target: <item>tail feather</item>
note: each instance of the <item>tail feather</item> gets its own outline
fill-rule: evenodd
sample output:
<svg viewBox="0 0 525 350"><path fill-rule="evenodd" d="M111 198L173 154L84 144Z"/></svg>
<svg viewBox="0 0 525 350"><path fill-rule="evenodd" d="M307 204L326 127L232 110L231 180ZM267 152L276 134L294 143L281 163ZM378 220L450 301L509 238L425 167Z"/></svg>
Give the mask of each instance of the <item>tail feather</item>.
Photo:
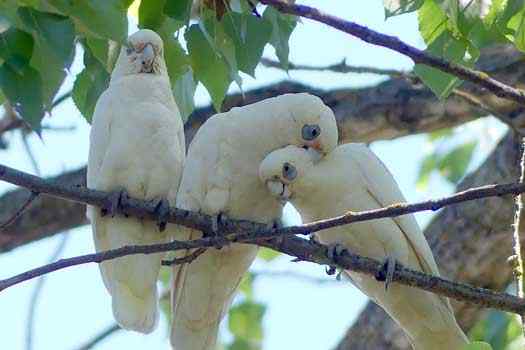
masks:
<svg viewBox="0 0 525 350"><path fill-rule="evenodd" d="M122 328L129 330L137 331L146 334L152 332L156 327L159 319L157 303L157 292L156 287L151 290L147 293L144 293L142 297L138 297L124 284L115 281L113 286L112 295L112 306L114 317Z"/></svg>
<svg viewBox="0 0 525 350"><path fill-rule="evenodd" d="M174 350L215 350L218 330L220 322L229 308L242 277L256 257L257 247L240 244L233 244L220 250L214 249L209 249L190 264L175 267L173 271L172 306L173 320L170 340ZM186 239L196 238L201 235L198 231L191 230Z"/></svg>
<svg viewBox="0 0 525 350"><path fill-rule="evenodd" d="M132 255L104 262L100 266L101 275L105 285L112 297L112 306L115 319L123 328L143 333L149 333L155 329L158 321L157 280L163 253L146 255ZM149 222L145 222L132 218L126 218L118 216L113 218L103 218L98 215L91 213L95 242L96 251L118 248L127 245L136 245L166 242L166 235L158 232L154 224Z"/></svg>

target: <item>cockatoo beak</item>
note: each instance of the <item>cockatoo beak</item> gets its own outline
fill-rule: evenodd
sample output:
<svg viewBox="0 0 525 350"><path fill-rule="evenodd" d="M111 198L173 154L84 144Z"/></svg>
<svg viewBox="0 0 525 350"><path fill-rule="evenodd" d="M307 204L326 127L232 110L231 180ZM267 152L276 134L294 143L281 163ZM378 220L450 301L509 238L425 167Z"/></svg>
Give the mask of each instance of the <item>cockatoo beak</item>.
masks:
<svg viewBox="0 0 525 350"><path fill-rule="evenodd" d="M148 43L144 47L141 58L143 67L145 72L151 72L153 68L153 64L155 59L155 52L152 44Z"/></svg>

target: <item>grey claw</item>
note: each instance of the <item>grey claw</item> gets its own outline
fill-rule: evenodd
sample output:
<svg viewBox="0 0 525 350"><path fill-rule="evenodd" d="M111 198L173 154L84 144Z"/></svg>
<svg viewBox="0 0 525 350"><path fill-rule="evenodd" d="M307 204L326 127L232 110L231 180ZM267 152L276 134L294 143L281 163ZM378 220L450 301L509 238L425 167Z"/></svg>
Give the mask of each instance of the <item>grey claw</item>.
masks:
<svg viewBox="0 0 525 350"><path fill-rule="evenodd" d="M393 257L389 256L388 255L384 262L382 268L378 272L375 277L376 279L377 280L381 282L385 282L385 290L388 290L388 288L390 284L393 280L394 273L396 268L396 261Z"/></svg>
<svg viewBox="0 0 525 350"><path fill-rule="evenodd" d="M168 200L163 198L159 200L158 200L155 206L155 212L157 215L157 223L159 230L159 232L163 232L165 230L170 213L170 205Z"/></svg>
<svg viewBox="0 0 525 350"><path fill-rule="evenodd" d="M222 241L220 232L219 231L220 226L224 225L227 221L227 215L222 212L212 216L212 231L216 239L216 243L215 248L217 249L221 249L224 245L224 244L220 242Z"/></svg>
<svg viewBox="0 0 525 350"><path fill-rule="evenodd" d="M340 244L333 244L335 245L331 245L328 247L327 254L328 258L334 261L336 261L338 257L344 253L349 251L342 245Z"/></svg>
<svg viewBox="0 0 525 350"><path fill-rule="evenodd" d="M124 198L128 198L129 197L126 190L124 189L120 189L122 190L113 191L109 196L109 202L110 202L108 207L103 207L101 210L101 215L104 216L109 215L113 217L120 211Z"/></svg>
<svg viewBox="0 0 525 350"><path fill-rule="evenodd" d="M267 224L267 229L271 230L276 229L280 229L284 227L282 220L279 218L273 220Z"/></svg>
<svg viewBox="0 0 525 350"><path fill-rule="evenodd" d="M336 272L336 266L331 265L326 267L325 266L325 270L326 274L331 276L335 274Z"/></svg>

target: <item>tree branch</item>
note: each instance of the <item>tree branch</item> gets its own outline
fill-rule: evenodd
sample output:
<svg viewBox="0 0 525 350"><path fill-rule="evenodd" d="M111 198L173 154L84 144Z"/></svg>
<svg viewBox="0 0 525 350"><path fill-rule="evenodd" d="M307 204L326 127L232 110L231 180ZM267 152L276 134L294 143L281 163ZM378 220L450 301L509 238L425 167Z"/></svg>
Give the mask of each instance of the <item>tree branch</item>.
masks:
<svg viewBox="0 0 525 350"><path fill-rule="evenodd" d="M72 266L94 262L99 263L103 261L133 254L148 254L185 249L211 248L232 243L252 243L270 248L296 257L301 261L306 261L328 265L337 265L343 268L376 276L382 269L382 262L350 253L344 254L336 259L330 259L326 248L320 244L292 236L298 234L304 235L321 230L353 222L369 220L385 217L392 217L423 210L437 210L443 206L475 199L525 192L525 184L508 184L506 185L491 185L469 190L441 199L412 204L397 204L384 208L356 213L351 212L335 218L317 221L308 224L277 229L268 229L265 225L246 221L230 220L221 226L221 234L189 241L174 241L167 243L142 246L128 246L108 251L65 259L46 265L0 281L0 291L14 285L45 274ZM490 307L521 314L525 312L525 300L506 294L461 284L399 266L395 272L393 281L420 288L452 298L483 306ZM108 206L112 194L74 186L67 186L51 182L4 166L0 166L0 179L40 192L101 207ZM204 232L211 232L211 217L197 213L171 208L168 221L200 230ZM120 210L122 214L148 219L156 219L155 207L150 203L131 198L124 198Z"/></svg>
<svg viewBox="0 0 525 350"><path fill-rule="evenodd" d="M518 297L523 298L524 296L524 279L523 250L522 250L520 237L525 237L525 211L523 194L517 195L516 203L517 207L515 217L513 237L513 255L510 260L513 264L513 271L516 278L516 293ZM525 183L525 137L521 143L522 153L520 164L521 172L519 183ZM525 334L525 315L520 315L520 321L522 330L522 334Z"/></svg>
<svg viewBox="0 0 525 350"><path fill-rule="evenodd" d="M294 3L283 0L261 0L261 3L272 6L281 12L307 18L322 23L358 38L366 42L393 50L411 58L417 64L424 64L450 74L471 82L487 89L499 97L505 98L519 103L525 106L525 92L521 90L512 87L492 78L483 72L470 69L456 63L447 61L429 54L405 43L396 37L379 33L364 26L324 13L318 9L303 5L298 5Z"/></svg>

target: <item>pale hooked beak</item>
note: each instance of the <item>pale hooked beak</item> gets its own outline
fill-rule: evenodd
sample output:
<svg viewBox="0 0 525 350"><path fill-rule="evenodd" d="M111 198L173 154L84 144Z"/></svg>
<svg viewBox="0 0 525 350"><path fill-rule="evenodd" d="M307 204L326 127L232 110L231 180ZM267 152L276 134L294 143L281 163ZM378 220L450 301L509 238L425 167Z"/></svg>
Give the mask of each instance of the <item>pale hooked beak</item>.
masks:
<svg viewBox="0 0 525 350"><path fill-rule="evenodd" d="M281 181L275 180L268 180L266 183L268 189L273 196L282 200L283 201L288 201L290 198L292 194L287 184L282 183Z"/></svg>
<svg viewBox="0 0 525 350"><path fill-rule="evenodd" d="M144 46L143 52L142 50L141 61L142 65L145 71L150 72L152 71L155 58L155 52L153 46L149 43Z"/></svg>

